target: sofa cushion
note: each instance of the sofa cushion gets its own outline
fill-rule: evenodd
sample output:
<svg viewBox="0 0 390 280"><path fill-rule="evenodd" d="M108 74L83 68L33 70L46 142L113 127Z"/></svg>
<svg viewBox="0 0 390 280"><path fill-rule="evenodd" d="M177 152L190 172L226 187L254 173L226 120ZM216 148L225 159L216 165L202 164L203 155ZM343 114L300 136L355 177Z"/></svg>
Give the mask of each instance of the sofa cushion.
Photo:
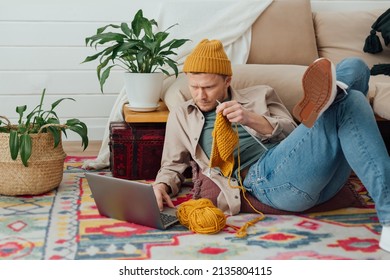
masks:
<svg viewBox="0 0 390 280"><path fill-rule="evenodd" d="M315 206L303 212L303 213L307 213L327 211L350 207L366 207L366 204L364 200L356 191L351 183L347 182L341 190L331 199L326 202ZM199 172L199 169L195 163L192 163L192 168L193 176L192 181L194 185L193 190L193 199L206 198L211 200L215 206L217 203L217 198L220 193L220 189L211 179ZM240 212L245 213L251 213L256 212L253 208L265 214L280 214L278 215L298 214L294 212L279 210L260 202L247 191L245 194L246 200L242 194L241 197L241 205Z"/></svg>
<svg viewBox="0 0 390 280"><path fill-rule="evenodd" d="M307 69L307 66L293 65L270 65L247 64L243 65L233 65L232 87L238 89L246 88L257 85L268 85L275 89L276 92L279 96L290 112L302 95L301 79L305 70ZM169 109L175 108L182 102L191 98L191 94L187 85L187 79L185 74L179 74L178 78L169 84L163 93L162 98Z"/></svg>
<svg viewBox="0 0 390 280"><path fill-rule="evenodd" d="M375 64L390 63L390 46L385 46L384 41L380 33L377 34L381 41L383 48L383 52L375 54L365 53L363 50L366 38L370 33L372 25L385 10L383 8L369 11L326 11L313 13L314 26L316 31L318 51L320 56L328 58L336 64L346 57L356 56L362 58L370 68ZM371 99L375 99L377 94L377 83L390 83L390 76L380 75L370 77L368 96Z"/></svg>
<svg viewBox="0 0 390 280"><path fill-rule="evenodd" d="M167 106L170 111L177 106L185 101L190 99L191 95L188 88L186 74L181 72L176 79L173 79L174 75L164 80L164 86L161 94L161 98Z"/></svg>
<svg viewBox="0 0 390 280"><path fill-rule="evenodd" d="M385 84L388 84L387 88L389 88L390 84L390 76L385 75L381 74L381 75L370 76L369 87L369 91L368 96L370 100L374 100L378 94L379 91L384 91L381 89L385 87ZM390 103L387 103L387 105L390 109ZM379 84L383 84L384 85L376 86Z"/></svg>
<svg viewBox="0 0 390 280"><path fill-rule="evenodd" d="M390 120L390 83L377 83L376 86L376 94L373 100L373 109L376 114L382 118Z"/></svg>
<svg viewBox="0 0 390 280"><path fill-rule="evenodd" d="M274 0L271 4L259 17L252 26L252 35L250 52L247 63L252 64L285 64L308 65L316 59L318 55L314 30L310 0Z"/></svg>
<svg viewBox="0 0 390 280"><path fill-rule="evenodd" d="M233 69L232 87L239 89L245 88L256 85L267 85L273 88L289 111L292 112L293 107L300 99L303 93L302 88L302 77L308 66L294 65L267 65L249 64L247 65L235 65Z"/></svg>
<svg viewBox="0 0 390 280"><path fill-rule="evenodd" d="M314 14L314 26L316 31L318 51L320 56L328 58L335 63L337 63L346 57L353 56L361 57L366 62L370 68L375 64L382 63L390 63L390 47L385 47L381 33L376 33L382 42L383 52L375 54L365 53L363 49L365 41L371 30L371 26L384 11L385 10L373 10L371 11L364 11L316 12Z"/></svg>

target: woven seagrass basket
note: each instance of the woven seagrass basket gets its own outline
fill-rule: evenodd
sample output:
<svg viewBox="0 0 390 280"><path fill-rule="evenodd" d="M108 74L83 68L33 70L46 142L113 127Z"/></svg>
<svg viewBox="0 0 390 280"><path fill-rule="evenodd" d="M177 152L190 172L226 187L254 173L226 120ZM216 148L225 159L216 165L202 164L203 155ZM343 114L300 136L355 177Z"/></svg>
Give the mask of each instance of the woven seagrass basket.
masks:
<svg viewBox="0 0 390 280"><path fill-rule="evenodd" d="M19 156L15 161L11 157L9 147L9 133L0 133L0 195L35 195L45 193L58 187L63 177L63 173L64 163L66 155L62 146L62 141L55 149L53 136L49 133L45 133L31 134L32 142L32 153L28 163L28 167L24 166Z"/></svg>

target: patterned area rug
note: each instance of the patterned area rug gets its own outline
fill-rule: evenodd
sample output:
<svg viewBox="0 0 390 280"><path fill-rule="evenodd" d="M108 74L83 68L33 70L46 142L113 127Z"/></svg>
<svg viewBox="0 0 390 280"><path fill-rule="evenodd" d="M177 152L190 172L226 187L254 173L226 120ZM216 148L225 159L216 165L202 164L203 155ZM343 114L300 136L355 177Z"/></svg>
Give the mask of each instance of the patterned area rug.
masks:
<svg viewBox="0 0 390 280"><path fill-rule="evenodd" d="M68 157L65 167L63 181L58 189L43 195L14 197L0 196L0 259L153 259L157 260L162 259L262 259L266 260L293 259L319 259L323 260L346 259L390 259L390 254L379 249L378 244L380 227L373 205L359 180L352 179L355 186L370 204L370 208L348 208L340 210L303 215L266 215L266 218L248 229L248 235L244 238L237 238L230 226L216 234L210 235L194 234L182 225L178 224L164 231L111 219L100 216L97 210L84 175L86 171L81 169L84 158ZM241 214L233 217L228 217L227 224L239 226L254 218L256 214ZM175 201L176 205L191 197L190 188L186 189ZM108 173L108 170L90 172Z"/></svg>

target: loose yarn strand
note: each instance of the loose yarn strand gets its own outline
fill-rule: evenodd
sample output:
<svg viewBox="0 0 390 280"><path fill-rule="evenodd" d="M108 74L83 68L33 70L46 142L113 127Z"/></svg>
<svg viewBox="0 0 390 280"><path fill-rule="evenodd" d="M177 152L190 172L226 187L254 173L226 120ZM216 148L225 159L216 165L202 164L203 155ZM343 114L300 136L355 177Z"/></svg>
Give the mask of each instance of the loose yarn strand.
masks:
<svg viewBox="0 0 390 280"><path fill-rule="evenodd" d="M247 222L237 231L235 235L238 237L242 238L247 236L247 231L248 227L252 226L259 221L264 220L265 216L262 212L256 209L247 197L246 194L246 189L244 188L241 176L241 168L240 153L240 149L238 144L237 147L237 158L238 170L237 172L238 176L239 186L232 186L231 184L231 180L232 170L231 172L228 179L228 183L229 187L234 188L239 188L241 191L244 198L253 210L261 216L257 217ZM238 127L236 123L235 125L235 131L238 137Z"/></svg>

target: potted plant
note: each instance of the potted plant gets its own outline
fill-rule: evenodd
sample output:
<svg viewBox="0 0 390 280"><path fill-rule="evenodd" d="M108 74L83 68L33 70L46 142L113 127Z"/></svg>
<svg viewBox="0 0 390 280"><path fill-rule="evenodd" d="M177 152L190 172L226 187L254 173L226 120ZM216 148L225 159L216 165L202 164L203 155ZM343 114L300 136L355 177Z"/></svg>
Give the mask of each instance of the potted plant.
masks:
<svg viewBox="0 0 390 280"><path fill-rule="evenodd" d="M95 35L86 38L86 45L92 47L107 46L95 54L86 58L82 63L93 61L98 59L97 74L101 90L103 93L103 87L113 67L122 67L125 71L125 87L131 109L138 111L146 111L155 110L158 106L164 75L170 75L165 66L173 70L176 78L178 74L177 62L169 57L177 54L173 51L183 45L189 39L173 39L167 42L165 41L169 35L168 30L175 25L171 26L164 31L154 31L153 26L158 27L157 22L153 19L148 19L143 16L143 10L138 10L131 22L130 27L125 21L119 25L111 24L98 28Z"/></svg>
<svg viewBox="0 0 390 280"><path fill-rule="evenodd" d="M44 89L41 95L40 102L31 112L25 115L27 109L26 105L15 107L19 117L17 124L12 124L6 116L0 116L0 169L2 173L0 180L0 194L11 195L40 194L48 191L58 186L62 179L63 175L63 166L66 155L62 147L62 133L66 134L66 130L70 130L80 135L82 141L82 145L85 151L88 145L88 135L87 126L79 120L74 118L66 121L65 123L61 124L55 109L64 100L75 100L72 98L62 98L54 102L49 110L43 110L43 103L46 90Z"/></svg>

